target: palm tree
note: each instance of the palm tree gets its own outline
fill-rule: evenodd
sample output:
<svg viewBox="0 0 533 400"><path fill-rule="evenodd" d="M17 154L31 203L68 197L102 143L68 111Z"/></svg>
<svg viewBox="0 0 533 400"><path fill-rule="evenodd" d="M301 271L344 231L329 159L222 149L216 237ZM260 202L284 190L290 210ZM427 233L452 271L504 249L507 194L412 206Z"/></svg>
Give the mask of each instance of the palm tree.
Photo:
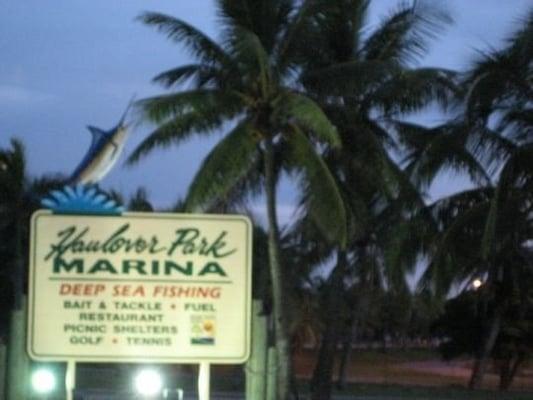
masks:
<svg viewBox="0 0 533 400"><path fill-rule="evenodd" d="M129 200L127 207L128 211L149 212L153 212L154 208L149 199L146 189L139 187L133 195Z"/></svg>
<svg viewBox="0 0 533 400"><path fill-rule="evenodd" d="M441 229L433 238L434 246L432 253L432 261L426 273L425 282L431 282L437 287L448 288L453 284L471 280L477 277L483 277L487 292L490 296L485 299L490 305L485 316L484 337L478 350L469 386L474 389L480 386L491 353L502 328L503 319L512 299L512 294L521 287L520 283L526 276L522 272L527 270L529 259L528 250L533 231L532 205L533 195L533 171L529 165L533 155L532 145L510 157L504 167L496 187L483 187L462 192L438 201L430 207L432 213Z"/></svg>
<svg viewBox="0 0 533 400"><path fill-rule="evenodd" d="M207 210L213 203L229 194L233 188L244 182L247 189L257 192L259 187L264 187L268 220L269 254L277 351L279 360L278 377L278 400L288 398L291 367L287 317L284 305L286 293L283 267L280 260L279 235L276 207L276 180L281 166L290 169L304 188L312 188L309 203L317 222L332 239L342 243L345 239L345 211L334 181L317 151L317 144L335 147L340 144L336 130L315 102L300 92L294 78L297 60L296 51L312 7L294 0L244 1L219 0L217 4L222 34L220 42L216 42L182 20L156 13L145 13L139 18L146 24L154 26L173 40L182 43L192 52L195 62L162 73L154 79L168 88L174 88L188 80L193 88L142 100L139 104L147 120L154 122L157 126L130 156L130 162L135 162L158 146L178 144L195 134L204 135L233 126L204 160L189 189L186 204L188 210ZM252 181L248 179L259 167L262 172L260 180Z"/></svg>
<svg viewBox="0 0 533 400"><path fill-rule="evenodd" d="M26 163L23 145L20 141L13 139L10 148L0 150L0 193L2 193L0 200L0 222L1 236L3 245L1 251L3 261L2 265L8 267L1 272L9 282L9 291L11 299L11 304L6 312L10 314L7 357L6 395L9 400L26 397L26 381L28 374L29 361L25 353L25 344L26 330L25 325L26 315L24 290L25 274L24 261L26 248L23 242L26 237L29 220L27 213L27 190L28 178L26 174Z"/></svg>
<svg viewBox="0 0 533 400"><path fill-rule="evenodd" d="M533 188L533 111L531 107L533 96L533 65L531 61L533 52L533 9L527 16L522 27L509 39L506 47L482 55L464 78L465 92L465 111L460 117L446 124L430 129L404 123L395 124L412 150L408 160L408 170L425 184L430 183L442 168L453 168L467 173L477 187L437 201L425 211L433 216L433 227L424 226L426 250L430 251L432 259L425 281L445 293L451 284L470 279L475 276L484 276L491 293L493 306L486 315L485 334L478 350L469 385L473 389L480 386L491 353L502 327L503 316L510 300L510 296L520 280L517 276L527 263L533 230L532 208ZM433 246L429 241L433 237Z"/></svg>
<svg viewBox="0 0 533 400"><path fill-rule="evenodd" d="M11 277L11 284L13 292L14 303L13 308L18 311L22 308L23 286L23 275L24 271L23 264L23 257L21 223L22 217L21 213L23 209L24 198L26 191L26 187L28 178L26 174L26 163L23 145L17 140L11 140L11 149L3 149L0 153L0 190L2 194L1 203L1 213L2 231L5 233L4 238L9 240L3 250L9 254L11 270L8 275Z"/></svg>
<svg viewBox="0 0 533 400"><path fill-rule="evenodd" d="M502 327L490 356L500 375L499 390L508 390L520 368L532 356L532 328L531 275L532 271L531 264L515 275L521 282L515 282L515 288L505 301L505 314L502 319ZM501 300L494 297L493 290L488 284L475 287L471 285L469 289L446 302L445 309L441 316L434 322L434 333L444 339L439 349L444 359L450 359L465 355L475 355L476 349L483 340L486 328L487 311L497 307L493 302Z"/></svg>
<svg viewBox="0 0 533 400"><path fill-rule="evenodd" d="M388 268L383 238L394 215L402 211L399 200L405 205L424 204L417 190L395 161L400 150L396 142L395 132L387 128L385 122L413 111L417 111L435 100L444 104L456 90L453 80L455 74L451 71L433 68L413 68L413 63L428 49L428 42L441 27L450 22L449 16L439 10L426 8L416 3L400 5L374 29L366 25L370 1L355 0L317 1L321 12L315 14L307 32L315 45L300 49L303 62L302 84L324 109L339 131L342 147L327 152L326 159L342 192L349 218L347 247L336 247L337 263L327 283L329 295L324 296L325 328L319 358L312 382L314 399L327 399L330 395L334 356L340 328L338 310L342 310L341 292L351 269L361 270L357 279L363 287L372 274L364 265L375 267L375 277L385 272L391 286L405 285L404 270ZM306 200L305 195L302 201L305 209Z"/></svg>
<svg viewBox="0 0 533 400"><path fill-rule="evenodd" d="M63 179L59 177L47 177L39 179L31 179L27 174L24 147L20 141L12 139L10 148L0 149L0 236L1 240L0 257L3 261L1 266L8 267L0 272L9 282L10 304L2 305L8 307L7 312L11 311L9 333L7 389L6 393L8 400L24 398L27 386L28 362L25 347L26 330L25 290L27 279L27 257L29 246L29 230L31 213L39 208L41 197L53 188L59 187Z"/></svg>
<svg viewBox="0 0 533 400"><path fill-rule="evenodd" d="M7 365L7 385L6 394L8 399L14 399L25 395L24 387L15 383L27 374L27 358L24 357L25 317L23 288L24 284L24 267L22 243L22 233L20 229L22 226L21 209L26 181L26 166L23 147L20 141L11 140L11 148L0 150L0 193L2 193L0 208L1 212L0 219L2 234L2 241L6 244L2 245L2 259L6 261L1 264L8 267L1 273L10 281L9 290L12 294L12 305L5 311L11 315L9 326Z"/></svg>

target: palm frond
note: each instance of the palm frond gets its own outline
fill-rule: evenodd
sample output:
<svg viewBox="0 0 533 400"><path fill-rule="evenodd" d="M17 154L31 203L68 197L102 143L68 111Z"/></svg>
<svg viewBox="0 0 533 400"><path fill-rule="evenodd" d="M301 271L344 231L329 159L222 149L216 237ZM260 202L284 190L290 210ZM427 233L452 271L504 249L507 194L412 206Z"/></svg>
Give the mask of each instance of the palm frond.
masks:
<svg viewBox="0 0 533 400"><path fill-rule="evenodd" d="M194 89L196 90L183 91L166 95L162 95L144 99L137 102L136 106L140 109L143 114L144 119L157 123L165 122L167 119L194 112L202 115L208 118L214 115L223 115L230 118L234 115L241 104L241 98L235 92L212 89Z"/></svg>
<svg viewBox="0 0 533 400"><path fill-rule="evenodd" d="M461 282L474 274L480 273L487 268L483 259L481 249L481 240L485 226L487 216L490 211L490 200L494 194L494 189L474 189L464 191L435 202L430 208L441 233L436 236L433 242L434 246L431 256L431 261L421 280L421 286L427 286L433 284L434 288L441 293L446 294L454 283Z"/></svg>
<svg viewBox="0 0 533 400"><path fill-rule="evenodd" d="M254 165L254 161L258 156L258 145L252 131L252 127L248 121L242 121L216 145L203 162L191 183L185 203L187 210L192 211L208 209L213 203L224 197L249 170Z"/></svg>
<svg viewBox="0 0 533 400"><path fill-rule="evenodd" d="M261 95L265 97L269 95L269 88L273 78L270 63L269 56L260 39L254 32L241 28L233 28L231 38L231 54L235 61L239 64L240 68L241 78L251 86L254 82L258 82Z"/></svg>
<svg viewBox="0 0 533 400"><path fill-rule="evenodd" d="M308 29L310 24L310 18L316 14L320 8L320 2L313 0L303 0L297 9L292 13L287 16L291 17L285 22L286 28L281 30L281 34L277 44L277 48L273 49L275 53L276 60L279 66L280 71L284 71L291 63L298 52L304 44L309 35Z"/></svg>
<svg viewBox="0 0 533 400"><path fill-rule="evenodd" d="M376 88L395 74L399 72L398 65L387 60L379 60L361 61L357 60L334 64L323 68L307 71L301 76L302 83L307 87L323 95L352 96L362 97L372 89Z"/></svg>
<svg viewBox="0 0 533 400"><path fill-rule="evenodd" d="M530 60L533 53L533 9L530 9L528 12L520 22L519 27L507 40L509 44L507 51L509 56L523 65L526 66L530 65L527 60Z"/></svg>
<svg viewBox="0 0 533 400"><path fill-rule="evenodd" d="M338 189L335 181L333 177L322 158L317 154L315 149L303 133L296 125L292 125L292 134L288 135L288 142L294 163L301 173L301 183L305 192L309 210L312 217L328 239L340 244L341 247L345 247L347 240L347 219L346 212L342 197Z"/></svg>
<svg viewBox="0 0 533 400"><path fill-rule="evenodd" d="M131 198L129 199L127 209L130 211L136 211L149 212L154 211L154 208L150 202L149 199L148 193L146 189L140 186L135 192Z"/></svg>
<svg viewBox="0 0 533 400"><path fill-rule="evenodd" d="M318 104L308 97L293 93L286 93L284 96L280 97L276 104L276 108L281 108L280 113L286 113L288 120L298 125L307 131L311 131L314 136L322 143L328 144L334 147L340 147L341 143L336 128L322 110Z"/></svg>
<svg viewBox="0 0 533 400"><path fill-rule="evenodd" d="M390 168L390 158L385 148L384 139L380 136L385 134L378 125L365 118L355 123L353 128L341 131L343 146L339 156L343 161L338 164L339 170L339 176L344 176L341 180L352 197L356 192L364 198L367 203L371 203L376 196L391 199L395 198L396 177Z"/></svg>
<svg viewBox="0 0 533 400"><path fill-rule="evenodd" d="M491 180L482 164L466 149L465 143L468 138L468 127L461 123L457 124L450 123L433 128L426 128L420 125L396 121L395 127L403 144L408 146L410 152L403 162L407 162L407 169L414 179L423 187L429 185L438 174L446 169L461 172L466 172L473 181L483 184L490 184Z"/></svg>
<svg viewBox="0 0 533 400"><path fill-rule="evenodd" d="M451 221L461 212L479 204L490 202L494 195L494 188L484 187L461 191L443 198L436 201L429 206L431 211L435 216L441 226L448 226Z"/></svg>
<svg viewBox="0 0 533 400"><path fill-rule="evenodd" d="M434 38L448 25L452 23L452 19L446 11L417 2L402 2L397 9L382 21L380 25L370 36L366 41L363 50L366 60L395 60L403 65L416 61L426 54L429 40Z"/></svg>
<svg viewBox="0 0 533 400"><path fill-rule="evenodd" d="M26 159L24 145L20 140L13 138L10 142L11 148L5 149L0 149L0 191L2 194L2 198L15 196L15 198L21 195L24 187L26 176Z"/></svg>
<svg viewBox="0 0 533 400"><path fill-rule="evenodd" d="M226 35L231 36L231 30L236 27L245 29L257 35L267 52L271 54L275 45L279 40L280 32L286 29L290 15L294 12L295 0L277 0L265 1L243 0L236 1L232 0L217 0L217 13L223 24L226 29Z"/></svg>
<svg viewBox="0 0 533 400"><path fill-rule="evenodd" d="M529 180L533 180L533 143L529 143L516 148L503 167L500 176L498 184L501 188L502 193L506 193L510 191L514 188L523 189L523 184Z"/></svg>
<svg viewBox="0 0 533 400"><path fill-rule="evenodd" d="M193 56L202 61L209 64L213 63L217 63L221 65L231 65L231 60L220 46L205 34L193 26L182 20L164 14L153 12L144 12L137 18L146 25L155 26L161 32L167 35L168 38L178 43L184 43L191 52Z"/></svg>
<svg viewBox="0 0 533 400"><path fill-rule="evenodd" d="M178 144L189 138L194 134L207 134L220 127L225 120L230 120L238 115L241 109L241 99L235 92L200 89L167 95L163 95L145 99L137 102L137 106L144 114L144 118L160 125L146 137L128 158L127 163L131 165L137 162L155 148L167 146L171 144Z"/></svg>
<svg viewBox="0 0 533 400"><path fill-rule="evenodd" d="M142 158L147 155L156 148L163 148L172 145L177 145L187 140L194 134L208 134L222 126L224 119L219 115L213 115L209 117L200 113L192 112L179 116L161 124L144 139L129 156L127 160L127 164L132 165L136 163Z"/></svg>
<svg viewBox="0 0 533 400"><path fill-rule="evenodd" d="M486 217L485 225L482 236L481 241L481 255L484 260L489 260L494 246L494 242L496 238L496 232L498 220L501 195L501 186L498 186L495 191L494 197L491 199L489 211Z"/></svg>
<svg viewBox="0 0 533 400"><path fill-rule="evenodd" d="M428 105L432 102L436 102L442 106L446 107L454 102L460 94L459 86L455 82L456 72L438 68L417 68L419 69L406 70L394 75L387 81L368 94L366 101L371 107L374 107L389 115L409 113L419 110Z"/></svg>
<svg viewBox="0 0 533 400"><path fill-rule="evenodd" d="M502 132L513 141L517 143L525 143L533 141L533 109L524 107L522 105L518 105L518 107L512 107L505 112L505 114L496 130Z"/></svg>
<svg viewBox="0 0 533 400"><path fill-rule="evenodd" d="M179 85L194 77L198 78L202 75L204 76L209 74L213 77L217 75L218 69L201 64L188 64L165 71L153 78L153 82L160 84L166 88ZM200 89L203 85L198 85Z"/></svg>
<svg viewBox="0 0 533 400"><path fill-rule="evenodd" d="M514 91L510 84L509 77L512 72L513 67L508 60L501 59L499 54L494 55L487 53L482 60L469 74L465 82L468 91L465 96L466 100L467 115L468 119L471 124L480 123L485 124L493 110L494 104Z"/></svg>
<svg viewBox="0 0 533 400"><path fill-rule="evenodd" d="M305 23L296 37L293 47L300 56L303 63L310 70L317 70L333 64L343 63L359 59L358 55L361 45L365 20L370 2L369 0L343 1L315 0L306 2L314 5L308 7L311 18L302 19ZM308 45L313 42L313 46Z"/></svg>
<svg viewBox="0 0 533 400"><path fill-rule="evenodd" d="M502 165L516 149L516 144L498 132L487 127L479 124L472 126L466 124L464 133L467 137L465 148L478 160L483 164L488 174L493 175L498 173Z"/></svg>
<svg viewBox="0 0 533 400"><path fill-rule="evenodd" d="M515 52L512 42L508 47L501 50L480 52L480 55L466 75L463 83L469 88L466 95L467 105L467 116L472 123L486 123L491 114L497 111L504 110L511 105L520 105L524 106L530 102L533 95L531 87L531 56L527 55L519 57L521 51Z"/></svg>
<svg viewBox="0 0 533 400"><path fill-rule="evenodd" d="M384 166L383 170L384 180L390 185L394 187L396 205L404 209L412 211L423 208L425 203L424 200L423 193L411 180L407 172L399 167L386 152L384 152L383 161Z"/></svg>
<svg viewBox="0 0 533 400"><path fill-rule="evenodd" d="M412 215L409 219L402 219L389 224L383 233L384 241L384 256L385 264L391 269L406 272L417 266L419 260L431 253L433 240L437 236L438 232L435 222L425 210L421 210Z"/></svg>

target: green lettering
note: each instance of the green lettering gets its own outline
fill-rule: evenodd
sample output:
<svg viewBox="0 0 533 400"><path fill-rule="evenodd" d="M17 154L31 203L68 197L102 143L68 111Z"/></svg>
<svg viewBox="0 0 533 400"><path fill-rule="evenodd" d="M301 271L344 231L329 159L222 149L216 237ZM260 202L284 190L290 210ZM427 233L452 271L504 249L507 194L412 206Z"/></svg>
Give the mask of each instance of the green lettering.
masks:
<svg viewBox="0 0 533 400"><path fill-rule="evenodd" d="M208 274L217 274L221 276L228 276L219 264L215 262L208 262L202 269L198 274L198 276L202 276Z"/></svg>
<svg viewBox="0 0 533 400"><path fill-rule="evenodd" d="M83 263L83 259L74 259L69 263L59 257L55 257L54 259L53 272L56 273L60 273L62 268L67 272L69 272L74 269L76 273L83 273L84 266Z"/></svg>
<svg viewBox="0 0 533 400"><path fill-rule="evenodd" d="M152 254L154 254L165 251L166 249L166 247L157 248L158 242L158 241L157 237L153 236L152 235L149 251Z"/></svg>
<svg viewBox="0 0 533 400"><path fill-rule="evenodd" d="M76 231L76 226L71 226L62 231L59 232L57 236L61 238L60 243L51 245L51 251L45 256L45 260L47 260L54 256L55 257L59 257L63 255L67 250L71 249L72 252L83 251L83 241L81 240L89 230L88 226L80 232L76 237L72 238Z"/></svg>
<svg viewBox="0 0 533 400"><path fill-rule="evenodd" d="M96 262L95 263L87 273L92 274L98 272L105 272L105 271L109 272L113 274L117 274L117 271L109 261L105 259L101 259Z"/></svg>
<svg viewBox="0 0 533 400"><path fill-rule="evenodd" d="M144 271L145 262L141 260L124 260L123 263L123 273L128 274L129 274L130 270L133 269L137 270L138 273L142 275L146 275L147 274L145 270Z"/></svg>
<svg viewBox="0 0 533 400"><path fill-rule="evenodd" d="M214 258L221 258L229 256L237 251L236 249L229 250L223 253L222 250L228 244L222 239L227 235L227 231L222 231L217 238L202 254L207 256L210 252Z"/></svg>
<svg viewBox="0 0 533 400"><path fill-rule="evenodd" d="M115 253L118 249L115 242L122 234L128 230L130 225L127 223L118 228L104 243L103 242L102 248L104 252L106 252Z"/></svg>
<svg viewBox="0 0 533 400"><path fill-rule="evenodd" d="M177 238L171 246L168 252L169 257L178 247L182 246L182 254L192 254L195 250L194 240L198 237L200 233L198 229L194 228L188 228L186 229L180 229L176 231Z"/></svg>
<svg viewBox="0 0 533 400"><path fill-rule="evenodd" d="M165 273L166 275L170 275L172 271L172 270L176 270L181 273L188 276L192 275L193 271L193 263L189 261L189 262L186 263L186 268L183 267L171 261L166 261L165 264Z"/></svg>

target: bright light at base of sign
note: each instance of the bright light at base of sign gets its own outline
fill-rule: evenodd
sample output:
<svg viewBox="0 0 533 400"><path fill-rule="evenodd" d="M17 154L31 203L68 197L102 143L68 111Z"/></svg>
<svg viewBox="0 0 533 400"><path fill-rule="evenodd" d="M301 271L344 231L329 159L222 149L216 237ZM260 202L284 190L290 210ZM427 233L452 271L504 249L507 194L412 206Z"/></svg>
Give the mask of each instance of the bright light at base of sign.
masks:
<svg viewBox="0 0 533 400"><path fill-rule="evenodd" d="M141 395L149 397L158 395L161 391L163 386L163 381L160 373L153 369L143 369L135 376L135 380L134 382L135 388Z"/></svg>
<svg viewBox="0 0 533 400"><path fill-rule="evenodd" d="M56 381L54 374L50 370L42 368L35 371L32 375L31 381L34 391L38 393L49 393L55 389Z"/></svg>
<svg viewBox="0 0 533 400"><path fill-rule="evenodd" d="M481 287L483 283L480 279L476 279L472 282L472 286L475 288L473 289L477 289Z"/></svg>

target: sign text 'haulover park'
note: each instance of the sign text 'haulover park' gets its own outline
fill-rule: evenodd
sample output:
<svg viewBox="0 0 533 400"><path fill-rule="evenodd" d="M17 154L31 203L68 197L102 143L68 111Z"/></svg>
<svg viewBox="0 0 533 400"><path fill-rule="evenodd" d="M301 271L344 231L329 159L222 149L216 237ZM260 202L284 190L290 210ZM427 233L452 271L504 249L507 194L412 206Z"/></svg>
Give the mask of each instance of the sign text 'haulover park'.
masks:
<svg viewBox="0 0 533 400"><path fill-rule="evenodd" d="M40 360L64 360L124 362L187 362L240 363L245 361L249 353L250 333L251 266L251 224L247 218L240 216L128 213L118 216L52 214L48 211L39 211L33 216L31 233L28 350L32 358Z"/></svg>

